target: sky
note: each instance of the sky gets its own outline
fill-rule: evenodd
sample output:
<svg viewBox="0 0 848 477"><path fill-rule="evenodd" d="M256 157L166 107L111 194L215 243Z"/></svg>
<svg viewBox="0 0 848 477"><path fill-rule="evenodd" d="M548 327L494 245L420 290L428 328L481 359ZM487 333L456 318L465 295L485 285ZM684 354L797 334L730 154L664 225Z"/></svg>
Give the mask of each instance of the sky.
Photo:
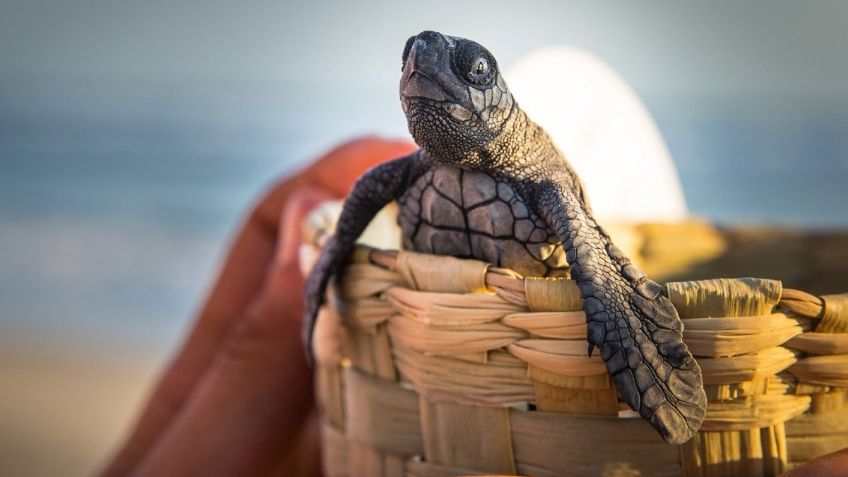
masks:
<svg viewBox="0 0 848 477"><path fill-rule="evenodd" d="M607 61L642 92L701 92L707 94L845 95L848 91L848 67L842 34L848 7L843 1L819 1L809 5L791 1L715 2L508 2L500 1L404 3L394 2L241 2L199 1L73 2L36 0L4 2L4 14L0 22L0 51L5 75L79 80L215 83L303 83L354 88L374 86L391 91L398 67L385 60L398 57L406 36L424 29L435 29L476 39L498 53L500 61L508 64L538 45L561 43L587 48Z"/></svg>

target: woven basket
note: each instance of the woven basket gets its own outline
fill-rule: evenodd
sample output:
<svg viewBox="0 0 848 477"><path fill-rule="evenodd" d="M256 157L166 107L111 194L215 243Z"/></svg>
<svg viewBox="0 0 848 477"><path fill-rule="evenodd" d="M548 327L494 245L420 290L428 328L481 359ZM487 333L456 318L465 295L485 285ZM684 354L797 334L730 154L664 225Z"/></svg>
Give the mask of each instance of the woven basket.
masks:
<svg viewBox="0 0 848 477"><path fill-rule="evenodd" d="M435 477L494 474L546 476L580 475L717 476L774 476L793 466L848 445L848 294L820 297L782 287L779 281L759 279L722 279L666 284L667 291L685 324L684 339L702 368L709 405L700 433L683 446L667 445L646 422L620 402L598 354L588 359L585 318L576 284L570 280L525 278L479 261L360 247L321 312L315 336L317 394L323 417L323 462L325 475ZM306 266L315 257L328 220L313 220L310 236L315 239L301 250Z"/></svg>

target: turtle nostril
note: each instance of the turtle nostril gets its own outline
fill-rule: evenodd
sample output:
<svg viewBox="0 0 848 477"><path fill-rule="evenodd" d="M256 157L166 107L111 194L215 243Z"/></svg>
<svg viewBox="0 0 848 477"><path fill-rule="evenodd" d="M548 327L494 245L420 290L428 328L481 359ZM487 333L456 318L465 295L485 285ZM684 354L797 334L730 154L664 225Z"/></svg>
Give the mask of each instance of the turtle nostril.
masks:
<svg viewBox="0 0 848 477"><path fill-rule="evenodd" d="M424 31L418 34L416 38L421 39L431 44L436 44L444 37L438 32L432 31Z"/></svg>
<svg viewBox="0 0 848 477"><path fill-rule="evenodd" d="M432 72L437 67L441 55L439 43L433 39L429 38L422 38L420 34L413 44L409 57L415 59L412 63L414 69Z"/></svg>
<svg viewBox="0 0 848 477"><path fill-rule="evenodd" d="M426 50L427 45L426 41L422 38L417 38L413 44L413 48L416 52L421 53L425 50Z"/></svg>

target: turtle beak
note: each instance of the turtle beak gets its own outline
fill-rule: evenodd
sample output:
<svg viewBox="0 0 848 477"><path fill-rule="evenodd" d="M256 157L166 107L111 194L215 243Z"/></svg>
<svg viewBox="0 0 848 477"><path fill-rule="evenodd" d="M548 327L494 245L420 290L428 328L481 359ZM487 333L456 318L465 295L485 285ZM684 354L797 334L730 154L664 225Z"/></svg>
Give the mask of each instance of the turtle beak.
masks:
<svg viewBox="0 0 848 477"><path fill-rule="evenodd" d="M414 99L424 99L444 103L448 102L461 105L467 109L471 106L468 88L462 85L454 76L451 69L451 49L454 45L453 40L437 32L425 31L416 36L410 49L400 82L400 95L402 105L406 108L407 100Z"/></svg>
<svg viewBox="0 0 848 477"><path fill-rule="evenodd" d="M408 98L423 98L441 102L447 99L443 90L428 74L437 71L440 56L446 53L441 36L427 35L427 31L417 36L410 51L401 80L401 96Z"/></svg>
<svg viewBox="0 0 848 477"><path fill-rule="evenodd" d="M440 87L432 80L423 73L413 72L408 79L402 90L402 96L409 98L424 98L440 102L445 100L446 96Z"/></svg>

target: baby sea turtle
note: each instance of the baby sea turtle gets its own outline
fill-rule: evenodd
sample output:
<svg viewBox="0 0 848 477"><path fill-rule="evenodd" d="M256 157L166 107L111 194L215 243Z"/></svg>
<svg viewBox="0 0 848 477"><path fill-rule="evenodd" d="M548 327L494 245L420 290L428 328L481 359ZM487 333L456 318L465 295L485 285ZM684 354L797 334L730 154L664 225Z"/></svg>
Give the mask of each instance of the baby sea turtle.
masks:
<svg viewBox="0 0 848 477"><path fill-rule="evenodd" d="M580 288L588 323L589 355L597 346L622 399L649 422L668 443L679 444L688 441L701 426L707 403L699 367L682 340L682 324L663 287L648 279L611 241L608 235L593 219L582 184L550 137L518 107L507 87L494 57L479 43L426 30L408 39L403 52L400 97L410 131L420 149L408 155L376 166L360 177L344 204L334 235L327 241L306 282L305 341L311 354L311 334L331 275L338 272L365 227L383 206L397 199L405 247L415 251L480 259L532 276L556 276L568 272Z"/></svg>

